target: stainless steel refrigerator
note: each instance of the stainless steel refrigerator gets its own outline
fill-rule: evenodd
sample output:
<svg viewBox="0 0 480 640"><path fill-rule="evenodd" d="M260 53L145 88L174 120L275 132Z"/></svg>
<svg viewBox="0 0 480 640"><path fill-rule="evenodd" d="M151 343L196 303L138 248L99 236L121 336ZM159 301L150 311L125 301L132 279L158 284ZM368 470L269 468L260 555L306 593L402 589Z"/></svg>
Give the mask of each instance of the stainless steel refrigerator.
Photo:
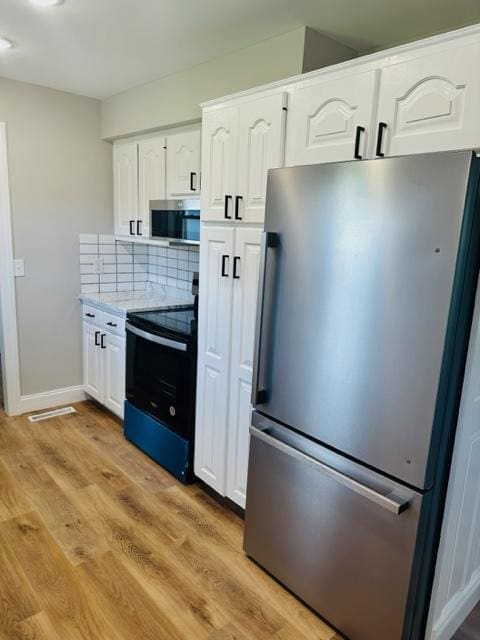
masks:
<svg viewBox="0 0 480 640"><path fill-rule="evenodd" d="M351 640L421 640L424 635L471 326L480 255L479 161L471 151L446 153L280 169L269 172L255 349L253 402L244 545L246 553Z"/></svg>

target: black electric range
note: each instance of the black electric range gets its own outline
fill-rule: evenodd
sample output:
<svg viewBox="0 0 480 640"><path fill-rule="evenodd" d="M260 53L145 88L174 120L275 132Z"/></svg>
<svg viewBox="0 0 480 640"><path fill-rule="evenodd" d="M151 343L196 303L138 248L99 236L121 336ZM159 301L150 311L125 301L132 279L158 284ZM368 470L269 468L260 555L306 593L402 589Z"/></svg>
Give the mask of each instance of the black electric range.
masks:
<svg viewBox="0 0 480 640"><path fill-rule="evenodd" d="M197 358L197 304L128 313L126 326L127 332L125 436L132 442L184 483L193 480L193 450L195 419L196 376Z"/></svg>

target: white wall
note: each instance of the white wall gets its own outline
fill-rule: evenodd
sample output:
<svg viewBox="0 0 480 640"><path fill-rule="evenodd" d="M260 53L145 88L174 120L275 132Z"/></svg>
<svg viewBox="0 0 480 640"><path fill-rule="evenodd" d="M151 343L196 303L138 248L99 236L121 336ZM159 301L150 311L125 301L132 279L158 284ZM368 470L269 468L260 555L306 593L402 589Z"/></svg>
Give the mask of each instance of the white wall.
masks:
<svg viewBox="0 0 480 640"><path fill-rule="evenodd" d="M7 123L8 155L14 248L15 256L25 258L26 276L16 280L21 382L22 396L81 384L82 378L79 290L78 236L80 231L111 233L113 224L112 201L112 146L100 140L100 103L96 100L0 78L0 120Z"/></svg>
<svg viewBox="0 0 480 640"><path fill-rule="evenodd" d="M192 68L128 90L102 101L102 138L111 139L198 120L201 116L200 103L207 100L297 74L302 72L305 34L305 26L295 30L226 56L196 66Z"/></svg>

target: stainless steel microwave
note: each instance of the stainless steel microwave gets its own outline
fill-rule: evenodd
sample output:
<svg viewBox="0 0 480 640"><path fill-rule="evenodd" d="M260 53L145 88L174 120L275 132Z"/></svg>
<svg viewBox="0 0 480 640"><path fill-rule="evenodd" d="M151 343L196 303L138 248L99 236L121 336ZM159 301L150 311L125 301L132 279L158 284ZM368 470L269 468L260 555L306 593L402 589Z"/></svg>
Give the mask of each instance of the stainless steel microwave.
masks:
<svg viewBox="0 0 480 640"><path fill-rule="evenodd" d="M175 243L192 244L199 244L200 236L200 199L159 200L154 200L150 201L150 234L152 239L168 240Z"/></svg>

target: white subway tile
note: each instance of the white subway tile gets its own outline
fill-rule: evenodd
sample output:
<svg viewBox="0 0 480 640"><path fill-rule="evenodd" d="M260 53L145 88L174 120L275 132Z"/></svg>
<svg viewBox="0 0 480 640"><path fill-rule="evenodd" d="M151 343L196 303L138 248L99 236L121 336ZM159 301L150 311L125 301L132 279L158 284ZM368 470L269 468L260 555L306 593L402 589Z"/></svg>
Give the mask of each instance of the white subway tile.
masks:
<svg viewBox="0 0 480 640"><path fill-rule="evenodd" d="M117 264L132 264L133 262L133 255L117 254Z"/></svg>
<svg viewBox="0 0 480 640"><path fill-rule="evenodd" d="M190 289L190 285L189 282L179 280L177 284L178 288L181 289L188 290Z"/></svg>
<svg viewBox="0 0 480 640"><path fill-rule="evenodd" d="M111 264L115 265L117 261L116 259L116 255L110 254L105 254L101 256L101 257L105 266L107 264Z"/></svg>
<svg viewBox="0 0 480 640"><path fill-rule="evenodd" d="M148 245L144 244L136 243L133 244L134 250L134 254L140 255L141 254L147 254L148 256Z"/></svg>
<svg viewBox="0 0 480 640"><path fill-rule="evenodd" d="M98 252L98 245L94 244L80 244L80 254L95 254L95 256Z"/></svg>
<svg viewBox="0 0 480 640"><path fill-rule="evenodd" d="M158 265L157 270L158 275L167 275L167 267L165 266L159 266Z"/></svg>
<svg viewBox="0 0 480 640"><path fill-rule="evenodd" d="M182 260L178 260L178 269L188 270L188 261Z"/></svg>
<svg viewBox="0 0 480 640"><path fill-rule="evenodd" d="M132 291L133 289L133 283L129 282L127 283L117 283L117 291Z"/></svg>
<svg viewBox="0 0 480 640"><path fill-rule="evenodd" d="M168 276L173 278L177 278L178 271L176 268L172 268L168 267L167 274Z"/></svg>
<svg viewBox="0 0 480 640"><path fill-rule="evenodd" d="M159 255L157 264L160 266L167 266L167 258L164 256L160 256Z"/></svg>
<svg viewBox="0 0 480 640"><path fill-rule="evenodd" d="M139 255L140 254L135 254L134 257L134 262L137 264L148 264L148 256L147 254L143 254Z"/></svg>
<svg viewBox="0 0 480 640"><path fill-rule="evenodd" d="M154 274L149 274L149 282L154 282L152 283L158 284L158 276Z"/></svg>
<svg viewBox="0 0 480 640"><path fill-rule="evenodd" d="M189 272L185 270L178 270L178 274L177 276L179 280L187 281L190 279Z"/></svg>
<svg viewBox="0 0 480 640"><path fill-rule="evenodd" d="M134 289L135 291L142 290L144 291L146 288L146 282L135 282L134 285Z"/></svg>
<svg viewBox="0 0 480 640"><path fill-rule="evenodd" d="M133 253L133 244L131 243L117 242L116 247L116 251L117 255L132 255Z"/></svg>
<svg viewBox="0 0 480 640"><path fill-rule="evenodd" d="M123 282L133 282L133 274L129 273L130 274L124 273L117 273L116 278L116 279L118 283Z"/></svg>
<svg viewBox="0 0 480 640"><path fill-rule="evenodd" d="M148 274L146 273L134 273L134 282L144 282L148 281Z"/></svg>
<svg viewBox="0 0 480 640"><path fill-rule="evenodd" d="M129 264L119 263L121 264L117 264L117 273L133 273L133 264Z"/></svg>
<svg viewBox="0 0 480 640"><path fill-rule="evenodd" d="M167 248L165 247L158 247L158 256L161 256L166 257L167 255Z"/></svg>
<svg viewBox="0 0 480 640"><path fill-rule="evenodd" d="M115 237L112 235L105 234L101 234L97 237L99 237L99 244L115 244Z"/></svg>
<svg viewBox="0 0 480 640"><path fill-rule="evenodd" d="M99 285L97 284L84 284L82 285L81 286L81 293L98 293L99 291Z"/></svg>
<svg viewBox="0 0 480 640"><path fill-rule="evenodd" d="M109 254L114 254L116 253L116 249L115 244L100 244L99 247L99 251L100 255Z"/></svg>
<svg viewBox="0 0 480 640"><path fill-rule="evenodd" d="M105 273L100 275L100 283L115 283L116 281L116 275L115 273L109 274L105 274Z"/></svg>
<svg viewBox="0 0 480 640"><path fill-rule="evenodd" d="M93 263L89 264L80 264L80 274L91 274L95 273L95 267Z"/></svg>
<svg viewBox="0 0 480 640"><path fill-rule="evenodd" d="M158 284L165 285L167 284L167 277L165 276L158 276Z"/></svg>
<svg viewBox="0 0 480 640"><path fill-rule="evenodd" d="M80 264L94 264L94 260L96 260L98 256L95 254L96 255L91 254L87 255L88 254L81 254L80 257Z"/></svg>
<svg viewBox="0 0 480 640"><path fill-rule="evenodd" d="M177 279L175 278L168 277L167 280L167 286L177 287Z"/></svg>
<svg viewBox="0 0 480 640"><path fill-rule="evenodd" d="M116 263L112 263L114 264L104 264L103 267L103 272L106 273L116 273Z"/></svg>
<svg viewBox="0 0 480 640"><path fill-rule="evenodd" d="M79 242L82 244L97 244L98 242L98 235L96 234L92 234L80 233L79 236Z"/></svg>
<svg viewBox="0 0 480 640"><path fill-rule="evenodd" d="M148 252L149 256L155 256L155 258L158 254L158 251L156 246L152 245L148 245Z"/></svg>
<svg viewBox="0 0 480 640"><path fill-rule="evenodd" d="M117 287L116 283L111 283L107 284L100 284L100 293L107 292L115 292L117 291Z"/></svg>
<svg viewBox="0 0 480 640"><path fill-rule="evenodd" d="M168 267L172 267L177 268L177 263L178 263L177 259L168 258L167 261L167 265Z"/></svg>
<svg viewBox="0 0 480 640"><path fill-rule="evenodd" d="M81 277L81 284L98 284L99 282L99 276L94 274L82 274Z"/></svg>

